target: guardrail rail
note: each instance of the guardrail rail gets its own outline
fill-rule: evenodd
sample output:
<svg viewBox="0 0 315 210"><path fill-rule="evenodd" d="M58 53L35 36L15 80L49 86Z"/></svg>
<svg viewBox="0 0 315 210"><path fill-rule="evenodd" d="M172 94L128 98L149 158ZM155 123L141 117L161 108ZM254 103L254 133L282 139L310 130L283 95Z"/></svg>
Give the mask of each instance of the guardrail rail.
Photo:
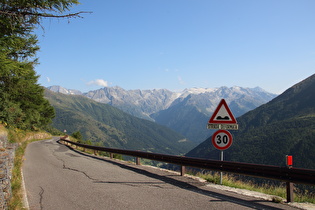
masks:
<svg viewBox="0 0 315 210"><path fill-rule="evenodd" d="M113 154L118 154L136 157L136 164L140 164L140 158L148 159L163 162L175 164L181 166L181 175L185 175L185 166L196 168L205 169L216 171L228 172L238 174L256 177L277 180L282 181L287 183L287 201L289 202L293 201L293 190L292 183L295 183L311 185L315 185L315 170L290 167L270 166L272 165L251 164L238 162L224 161L203 159L199 158L194 158L182 156L169 155L139 151L120 149L110 148L88 145L70 141L62 137L59 139L68 145L75 145L79 147L90 149L97 151L103 151L112 154L109 156L113 157L112 153Z"/></svg>

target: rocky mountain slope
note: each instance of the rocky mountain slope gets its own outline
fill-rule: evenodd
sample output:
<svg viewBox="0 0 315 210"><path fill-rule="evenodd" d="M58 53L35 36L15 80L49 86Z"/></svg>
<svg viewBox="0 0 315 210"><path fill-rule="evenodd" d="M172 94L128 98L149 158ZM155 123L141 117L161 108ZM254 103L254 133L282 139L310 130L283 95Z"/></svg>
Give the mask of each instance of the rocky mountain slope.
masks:
<svg viewBox="0 0 315 210"><path fill-rule="evenodd" d="M51 86L46 89L48 89L54 92L56 92L69 95L82 95L82 92L78 90L71 89L67 89L63 87L59 86Z"/></svg>

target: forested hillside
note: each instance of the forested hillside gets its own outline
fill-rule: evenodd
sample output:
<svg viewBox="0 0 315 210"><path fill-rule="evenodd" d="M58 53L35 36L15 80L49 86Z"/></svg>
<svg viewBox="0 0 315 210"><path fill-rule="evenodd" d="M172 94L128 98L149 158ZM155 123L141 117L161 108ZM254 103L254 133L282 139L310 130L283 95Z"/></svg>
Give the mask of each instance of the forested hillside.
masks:
<svg viewBox="0 0 315 210"><path fill-rule="evenodd" d="M240 130L231 132L234 137L233 145L229 149L224 152L225 160L264 164L278 165L285 166L285 155L293 155L295 167L310 168L315 169L315 101L315 74L308 78L285 91L285 92L268 103L261 106L245 114L237 119ZM212 145L210 137L201 144L187 154L187 156L215 159L219 159L219 151L215 149Z"/></svg>
<svg viewBox="0 0 315 210"><path fill-rule="evenodd" d="M96 102L83 96L71 96L46 90L46 97L54 107L56 111L56 115L52 125L60 130L67 130L68 135L79 130L85 140L90 140L95 143L98 142L105 146L111 147L138 150L169 154L183 154L191 149L196 145L187 140L181 135L166 127L157 124L153 122L135 117L109 105Z"/></svg>

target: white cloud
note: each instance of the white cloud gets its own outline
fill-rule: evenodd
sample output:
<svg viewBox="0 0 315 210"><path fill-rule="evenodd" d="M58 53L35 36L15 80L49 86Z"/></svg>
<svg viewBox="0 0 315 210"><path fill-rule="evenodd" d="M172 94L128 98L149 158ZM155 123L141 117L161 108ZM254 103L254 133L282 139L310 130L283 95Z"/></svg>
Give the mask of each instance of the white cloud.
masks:
<svg viewBox="0 0 315 210"><path fill-rule="evenodd" d="M50 78L49 77L45 77L47 78L47 82L50 83Z"/></svg>
<svg viewBox="0 0 315 210"><path fill-rule="evenodd" d="M178 80L181 85L184 85L185 83L185 82L180 75L179 77L178 75Z"/></svg>
<svg viewBox="0 0 315 210"><path fill-rule="evenodd" d="M86 84L89 85L95 85L99 86L106 87L108 86L108 82L102 79L98 79L91 81Z"/></svg>

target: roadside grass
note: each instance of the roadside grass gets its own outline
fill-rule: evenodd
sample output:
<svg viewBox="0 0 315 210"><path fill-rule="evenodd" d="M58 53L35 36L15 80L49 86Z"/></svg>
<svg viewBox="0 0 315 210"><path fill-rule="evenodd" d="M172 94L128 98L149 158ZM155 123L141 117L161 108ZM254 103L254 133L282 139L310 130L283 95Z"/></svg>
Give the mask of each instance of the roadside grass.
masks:
<svg viewBox="0 0 315 210"><path fill-rule="evenodd" d="M246 181L239 179L235 176L231 174L227 174L225 173L222 177L222 185L235 188L242 189L259 192L262 193L275 196L273 199L274 202L281 202L283 201L277 197L282 197L284 201L286 198L286 187L285 183L279 184L281 185L271 184L263 184L259 185L254 183L251 181ZM315 203L315 194L309 190L300 190L297 188L295 188L294 193L294 202L305 203ZM220 183L220 174L219 172L209 173L203 173L199 172L195 174L194 175L204 179L209 182L211 183L218 184Z"/></svg>
<svg viewBox="0 0 315 210"><path fill-rule="evenodd" d="M22 165L24 160L24 156L25 150L28 144L34 141L38 141L43 139L39 139L23 140L37 133L35 132L30 132L14 129L8 129L8 133L9 141L12 143L17 143L18 145L15 151L14 164L12 171L11 185L12 195L10 200L8 203L8 209L10 210L14 210L27 209L24 207L23 198L23 193L22 183L23 179L22 176Z"/></svg>
<svg viewBox="0 0 315 210"><path fill-rule="evenodd" d="M17 148L15 152L14 167L12 171L11 187L12 191L12 196L9 202L9 209L25 209L23 206L23 201L22 176L21 172L23 160L23 158L27 144L31 142L26 141L26 142L21 143L21 145Z"/></svg>

